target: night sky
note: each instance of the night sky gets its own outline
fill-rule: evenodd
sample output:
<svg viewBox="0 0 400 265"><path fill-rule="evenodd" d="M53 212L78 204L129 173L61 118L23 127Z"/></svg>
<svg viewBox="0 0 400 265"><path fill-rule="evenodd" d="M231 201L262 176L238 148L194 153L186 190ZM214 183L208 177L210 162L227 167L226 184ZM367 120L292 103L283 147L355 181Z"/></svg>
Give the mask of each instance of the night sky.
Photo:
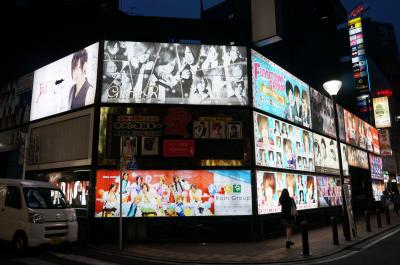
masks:
<svg viewBox="0 0 400 265"><path fill-rule="evenodd" d="M369 6L369 10L364 14L364 17L371 17L372 20L379 22L387 22L392 23L395 29L397 43L399 48L400 34L400 0L370 0L366 1L362 1ZM341 0L342 3L347 10L349 10L356 6L360 1L358 0Z"/></svg>

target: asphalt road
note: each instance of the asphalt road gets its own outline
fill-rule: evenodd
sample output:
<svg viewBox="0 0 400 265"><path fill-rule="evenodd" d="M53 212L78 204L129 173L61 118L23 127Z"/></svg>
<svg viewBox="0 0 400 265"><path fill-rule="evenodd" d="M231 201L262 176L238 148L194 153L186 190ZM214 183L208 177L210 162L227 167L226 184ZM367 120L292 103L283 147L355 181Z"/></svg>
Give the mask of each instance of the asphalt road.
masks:
<svg viewBox="0 0 400 265"><path fill-rule="evenodd" d="M129 256L113 254L114 252L107 253L107 251L90 248L78 245L69 246L71 245L49 246L29 249L27 253L22 256L16 255L8 244L0 243L0 248L1 264L33 264L37 265L72 264L92 264L105 265L128 264L142 265L143 264L155 265L162 264L178 264L173 262L167 263L162 263ZM386 233L341 252L335 256L318 259L313 259L308 262L290 263L293 264L312 264L335 265L396 265L400 264L400 228L388 233Z"/></svg>

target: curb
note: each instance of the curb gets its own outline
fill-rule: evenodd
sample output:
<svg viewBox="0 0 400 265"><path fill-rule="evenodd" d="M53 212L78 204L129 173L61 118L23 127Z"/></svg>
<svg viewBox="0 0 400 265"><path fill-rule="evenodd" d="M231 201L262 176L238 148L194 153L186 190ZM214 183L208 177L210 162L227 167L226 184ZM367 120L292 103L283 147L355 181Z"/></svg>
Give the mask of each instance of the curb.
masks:
<svg viewBox="0 0 400 265"><path fill-rule="evenodd" d="M311 256L304 258L275 261L255 262L246 262L242 261L238 262L232 261L224 261L214 262L195 260L197 261L188 261L169 259L164 259L156 257L148 256L139 256L125 250L120 251L115 249L107 249L107 254L127 258L132 258L147 261L169 264L287 264L287 263L291 264L301 262L312 261L329 257L337 254L344 251L349 250L355 246L359 245L371 239L379 236L396 228L400 227L400 223L386 228L383 228L375 234L367 236L363 238L340 248L329 253L316 256ZM101 247L97 247L90 244L84 246L90 249L103 252L105 249Z"/></svg>

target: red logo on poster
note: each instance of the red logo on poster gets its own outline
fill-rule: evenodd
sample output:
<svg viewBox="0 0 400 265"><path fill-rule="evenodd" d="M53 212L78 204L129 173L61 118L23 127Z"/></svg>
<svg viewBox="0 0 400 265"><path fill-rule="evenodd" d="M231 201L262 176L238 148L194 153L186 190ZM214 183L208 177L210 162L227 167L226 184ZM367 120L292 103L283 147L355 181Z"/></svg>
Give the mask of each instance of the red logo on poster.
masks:
<svg viewBox="0 0 400 265"><path fill-rule="evenodd" d="M164 140L164 156L169 157L193 157L195 153L195 149L194 140Z"/></svg>
<svg viewBox="0 0 400 265"><path fill-rule="evenodd" d="M185 138L189 138L190 136L186 129L187 124L192 120L192 117L183 109L185 108L178 107L176 108L170 108L169 111L168 115L164 118L164 122L166 126L165 133L167 135L179 135L184 137Z"/></svg>

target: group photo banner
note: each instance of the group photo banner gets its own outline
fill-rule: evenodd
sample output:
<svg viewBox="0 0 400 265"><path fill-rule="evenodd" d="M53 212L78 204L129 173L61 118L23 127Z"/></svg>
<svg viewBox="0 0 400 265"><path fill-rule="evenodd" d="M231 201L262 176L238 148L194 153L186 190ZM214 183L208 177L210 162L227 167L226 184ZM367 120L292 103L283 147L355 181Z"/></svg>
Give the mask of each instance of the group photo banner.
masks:
<svg viewBox="0 0 400 265"><path fill-rule="evenodd" d="M337 150L337 144L335 140L313 133L313 142L315 169L315 171L320 173L335 174L339 174L339 162Z"/></svg>
<svg viewBox="0 0 400 265"><path fill-rule="evenodd" d="M312 124L310 104L310 97L309 86L305 83L282 68L260 54L252 50L251 53L252 66L253 106L256 108L277 116L308 128L312 128Z"/></svg>
<svg viewBox="0 0 400 265"><path fill-rule="evenodd" d="M255 143L255 151L256 165L263 166L290 169L314 172L313 141L312 143L313 136L311 132L281 121L253 111L254 119Z"/></svg>
<svg viewBox="0 0 400 265"><path fill-rule="evenodd" d="M377 129L372 126L348 111L344 109L343 111L345 127L345 141L350 144L357 146L362 149L367 150L376 154L380 154L379 139L378 133Z"/></svg>
<svg viewBox="0 0 400 265"><path fill-rule="evenodd" d="M252 215L251 170L135 170L131 171L107 170L97 170L96 193L95 217L103 218L112 217L119 217L122 212L122 217L175 217L198 216L221 216ZM122 189L122 211L120 207L120 193Z"/></svg>
<svg viewBox="0 0 400 265"><path fill-rule="evenodd" d="M237 46L199 45L187 45L175 43L163 43L116 41L104 41L104 64L102 80L102 93L101 102L106 103L141 103L215 105L248 105L247 59L246 48Z"/></svg>
<svg viewBox="0 0 400 265"><path fill-rule="evenodd" d="M348 145L347 146L347 157L349 166L357 167L360 168L369 170L368 163L368 157L367 152L361 150Z"/></svg>
<svg viewBox="0 0 400 265"><path fill-rule="evenodd" d="M99 44L96 43L39 69L34 72L34 77L32 95L32 99L30 119L31 121L85 106L90 105L94 103L97 78L98 54Z"/></svg>
<svg viewBox="0 0 400 265"><path fill-rule="evenodd" d="M296 174L266 171L256 171L257 191L258 213L259 215L266 214L277 213L281 211L281 207L279 203L279 198L284 188L287 188L290 196L294 199L298 210L310 209L318 207L317 195L316 176L311 176Z"/></svg>

